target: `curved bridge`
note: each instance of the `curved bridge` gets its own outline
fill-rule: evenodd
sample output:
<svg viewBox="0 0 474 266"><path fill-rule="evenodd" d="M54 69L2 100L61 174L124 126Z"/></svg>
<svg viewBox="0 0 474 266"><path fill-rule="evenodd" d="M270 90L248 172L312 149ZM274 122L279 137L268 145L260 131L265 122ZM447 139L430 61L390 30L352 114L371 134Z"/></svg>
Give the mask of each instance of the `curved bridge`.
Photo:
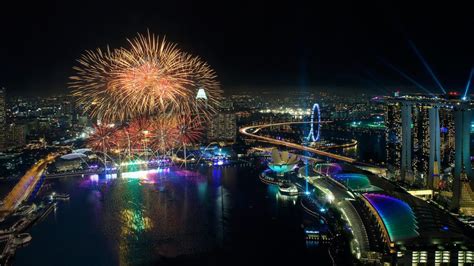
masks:
<svg viewBox="0 0 474 266"><path fill-rule="evenodd" d="M356 160L352 158L316 149L298 144L281 140L274 139L269 137L262 136L255 134L263 128L275 126L289 125L294 124L307 124L312 122L284 122L282 123L278 123L259 125L250 126L244 127L239 129L239 132L244 135L258 140L260 141L283 146L300 150L305 151L311 152L318 155L334 159L350 163L354 163Z"/></svg>
<svg viewBox="0 0 474 266"><path fill-rule="evenodd" d="M37 161L24 175L13 188L6 196L3 200L3 204L0 209L1 214L0 217L5 217L9 213L13 211L23 202L28 199L28 198L41 178L48 165L54 161L59 155L58 153L51 153L44 158Z"/></svg>

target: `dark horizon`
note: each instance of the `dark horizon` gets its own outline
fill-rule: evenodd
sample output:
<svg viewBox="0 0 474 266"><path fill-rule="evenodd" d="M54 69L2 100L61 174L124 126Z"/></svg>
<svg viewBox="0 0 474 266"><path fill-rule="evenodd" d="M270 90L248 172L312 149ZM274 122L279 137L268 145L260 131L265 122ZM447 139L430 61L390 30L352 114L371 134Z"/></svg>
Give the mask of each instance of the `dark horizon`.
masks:
<svg viewBox="0 0 474 266"><path fill-rule="evenodd" d="M413 84L388 67L387 62L401 69L433 93L442 93L408 43L413 41L447 91L464 90L472 65L474 41L471 27L473 20L467 5L408 3L373 3L319 4L312 6L294 2L288 6L241 3L213 5L209 4L185 3L128 4L117 2L91 5L67 3L33 4L29 7L2 7L4 13L0 19L4 40L0 45L1 67L0 86L6 87L8 95L46 95L68 92L67 83L76 59L87 49L126 46L126 39L147 31L163 36L184 50L199 56L210 64L215 70L224 90L228 92L238 91L241 87L258 88L270 87L281 88L295 87L310 91L314 88L348 88L343 91L379 94L386 93L392 88L411 89Z"/></svg>

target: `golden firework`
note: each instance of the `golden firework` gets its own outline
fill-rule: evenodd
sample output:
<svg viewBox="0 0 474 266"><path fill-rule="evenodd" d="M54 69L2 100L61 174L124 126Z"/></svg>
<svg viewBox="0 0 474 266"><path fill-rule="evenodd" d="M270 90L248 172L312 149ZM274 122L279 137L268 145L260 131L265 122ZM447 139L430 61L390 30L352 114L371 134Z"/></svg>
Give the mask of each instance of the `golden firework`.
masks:
<svg viewBox="0 0 474 266"><path fill-rule="evenodd" d="M208 120L211 115L216 112L222 93L214 71L208 65L199 58L181 51L175 45L148 32L146 35L139 34L136 38L128 40L129 47L124 48L88 51L78 60L79 65L73 68L77 74L71 77L70 86L79 104L83 106L85 111L93 117L109 122L124 121L141 117L159 116L164 117L172 117L184 114L191 114L197 116L201 120ZM196 97L201 88L205 93L205 99Z"/></svg>
<svg viewBox="0 0 474 266"><path fill-rule="evenodd" d="M116 129L112 127L105 125L94 125L94 129L93 134L90 135L88 141L87 146L94 150L94 151L98 151L106 153L117 146L116 138L115 135Z"/></svg>

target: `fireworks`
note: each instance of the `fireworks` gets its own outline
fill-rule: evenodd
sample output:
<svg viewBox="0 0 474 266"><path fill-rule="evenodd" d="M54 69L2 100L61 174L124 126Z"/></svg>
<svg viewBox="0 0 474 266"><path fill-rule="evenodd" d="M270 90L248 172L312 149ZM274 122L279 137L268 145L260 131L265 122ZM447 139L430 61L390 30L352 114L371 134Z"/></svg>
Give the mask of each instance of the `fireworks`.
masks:
<svg viewBox="0 0 474 266"><path fill-rule="evenodd" d="M139 34L136 38L128 40L128 47L123 48L88 51L78 60L78 66L74 67L76 75L71 77L70 86L77 101L91 117L99 119L104 123L120 122L121 126L113 130L106 127L96 127L96 132L89 141L89 146L94 149L105 152L113 148L119 151L127 151L129 156L142 151L165 154L175 148L196 143L202 135L204 122L208 121L215 112L222 95L215 73L209 66L198 57L186 53L178 49L176 45L148 33L144 35Z"/></svg>
<svg viewBox="0 0 474 266"><path fill-rule="evenodd" d="M88 51L78 60L79 65L74 68L76 75L71 77L70 85L77 100L92 117L111 122L131 120L140 117L150 117L154 116L167 117L174 117L184 114L191 114L201 120L207 120L216 111L222 92L216 78L215 72L204 62L197 57L183 52L174 45L147 32L146 36L140 34L135 38L128 41L129 47L125 48ZM204 102L195 98L199 89L204 89L207 98Z"/></svg>
<svg viewBox="0 0 474 266"><path fill-rule="evenodd" d="M186 115L182 115L177 118L176 129L177 133L177 142L186 145L193 144L197 142L202 136L204 128L203 129L202 123L197 117L193 117Z"/></svg>
<svg viewBox="0 0 474 266"><path fill-rule="evenodd" d="M133 120L130 124L121 128L117 128L105 126L100 126L96 125L94 132L90 137L87 145L95 151L106 152L113 150L126 151L130 155L138 153L146 149L155 153L165 154L169 151L184 145L196 144L202 136L203 128L197 117L183 116L174 118L162 117L158 117L151 119L141 118Z"/></svg>
<svg viewBox="0 0 474 266"><path fill-rule="evenodd" d="M152 120L152 130L151 128L152 134L151 143L150 143L154 150L159 151L162 155L171 149L176 148L176 144L178 133L176 126L177 121L173 118L159 117Z"/></svg>
<svg viewBox="0 0 474 266"><path fill-rule="evenodd" d="M88 142L88 146L92 148L93 150L100 151L106 153L111 150L111 149L116 147L117 142L115 141L117 140L115 136L115 129L111 127L107 126L100 125L96 125L95 127L94 125L94 133L89 137Z"/></svg>
<svg viewBox="0 0 474 266"><path fill-rule="evenodd" d="M134 120L126 127L121 130L121 136L122 142L126 142L130 150L141 150L145 149L145 147L150 138L150 123L148 119L144 118L139 118Z"/></svg>

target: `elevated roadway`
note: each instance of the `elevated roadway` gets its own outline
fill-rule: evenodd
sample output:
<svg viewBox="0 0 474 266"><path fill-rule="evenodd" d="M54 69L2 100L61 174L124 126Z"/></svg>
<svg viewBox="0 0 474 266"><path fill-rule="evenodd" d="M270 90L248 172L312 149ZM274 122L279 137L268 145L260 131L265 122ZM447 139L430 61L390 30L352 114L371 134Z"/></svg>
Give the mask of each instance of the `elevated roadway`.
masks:
<svg viewBox="0 0 474 266"><path fill-rule="evenodd" d="M258 125L249 126L238 129L240 133L248 137L253 138L260 141L276 145L285 146L287 147L310 152L318 155L337 160L349 163L353 163L357 161L353 158L335 154L330 152L320 150L299 144L286 141L282 140L278 140L273 138L257 135L258 131L264 128L276 126L290 125L295 124L308 124L312 122L284 122L282 123L277 123Z"/></svg>
<svg viewBox="0 0 474 266"><path fill-rule="evenodd" d="M54 161L59 154L53 153L48 155L44 158L38 161L22 176L18 182L3 200L3 203L0 208L0 218L7 214L15 210L23 201L27 200L41 178L48 165L49 164Z"/></svg>

